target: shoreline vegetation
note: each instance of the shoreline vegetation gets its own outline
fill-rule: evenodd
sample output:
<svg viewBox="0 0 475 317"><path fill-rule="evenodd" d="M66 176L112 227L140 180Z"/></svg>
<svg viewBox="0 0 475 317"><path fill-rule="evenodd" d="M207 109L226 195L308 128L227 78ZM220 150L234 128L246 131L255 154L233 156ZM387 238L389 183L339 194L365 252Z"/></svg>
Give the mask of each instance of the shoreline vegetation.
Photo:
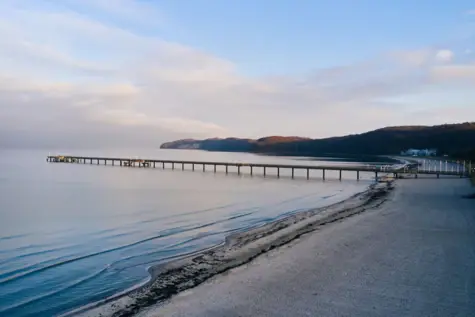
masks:
<svg viewBox="0 0 475 317"><path fill-rule="evenodd" d="M467 160L475 158L475 122L457 124L447 124L435 126L410 126L388 127L360 134L320 139L313 139L293 136L289 137L279 136L271 136L258 139L226 138L214 138L202 140L186 139L163 143L159 148L166 149L196 149L209 151L244 152L284 156L304 156L311 157L342 156L360 158L360 157L398 155L402 152L412 148L419 149L436 149L439 156L447 155L452 159L458 159Z"/></svg>
<svg viewBox="0 0 475 317"><path fill-rule="evenodd" d="M343 201L326 207L307 210L247 231L228 236L223 244L214 247L171 262L151 267L149 271L151 277L150 281L134 290L73 311L62 316L82 316L123 317L132 316L151 306L162 303L174 295L198 285L216 275L247 263L258 256L292 241L304 234L317 230L327 224L332 223L377 207L383 204L395 186L392 179L384 182L374 183L367 189Z"/></svg>

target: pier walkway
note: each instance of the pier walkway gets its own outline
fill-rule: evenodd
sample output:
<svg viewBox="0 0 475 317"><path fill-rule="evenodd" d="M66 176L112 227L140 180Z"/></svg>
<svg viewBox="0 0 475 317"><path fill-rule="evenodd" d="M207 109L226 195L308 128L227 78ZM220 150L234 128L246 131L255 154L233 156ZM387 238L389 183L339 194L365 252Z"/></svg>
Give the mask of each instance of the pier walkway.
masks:
<svg viewBox="0 0 475 317"><path fill-rule="evenodd" d="M201 167L203 172L210 171L217 172L217 167L224 167L226 173L230 172L232 166L239 176L244 171L253 176L257 167L265 177L270 169L276 170L276 176L280 178L281 170L289 170L293 179L297 170L306 172L306 178L310 180L310 171L321 170L321 176L325 181L326 175L326 171L336 171L341 181L343 172L352 172L358 181L360 178L360 173L374 173L375 179L380 175L392 175L396 178L403 174L413 174L416 178L420 175L432 175L438 178L444 176L469 177L473 171L465 166L458 164L449 168L445 165L445 170L442 168L444 164L439 164L441 168L428 169L422 169L416 164L381 165L351 166L330 166L308 165L273 164L251 163L228 162L187 161L174 160L142 159L107 157L69 156L58 155L46 157L48 162L61 163L108 165L127 167L174 169L180 168L184 170L186 166L190 166L194 172L196 166Z"/></svg>

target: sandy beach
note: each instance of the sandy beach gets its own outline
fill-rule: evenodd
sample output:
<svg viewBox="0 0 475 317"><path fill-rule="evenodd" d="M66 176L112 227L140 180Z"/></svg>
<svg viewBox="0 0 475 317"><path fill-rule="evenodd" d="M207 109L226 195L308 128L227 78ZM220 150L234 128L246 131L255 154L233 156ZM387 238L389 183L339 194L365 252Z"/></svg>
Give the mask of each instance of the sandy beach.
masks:
<svg viewBox="0 0 475 317"><path fill-rule="evenodd" d="M384 205L324 226L264 255L258 257L249 263L217 276L197 287L175 296L165 304L153 307L139 314L143 317L182 316L210 317L215 316L472 316L475 309L475 222L475 200L463 197L474 192L467 179L421 179L417 180L400 180Z"/></svg>
<svg viewBox="0 0 475 317"><path fill-rule="evenodd" d="M154 304L163 302L174 295L194 287L214 276L249 262L256 257L280 246L284 245L306 233L316 230L325 225L375 207L383 203L394 187L392 182L383 182L371 185L368 189L345 200L326 207L313 209L291 215L283 219L240 233L228 236L223 244L214 248L191 255L186 258L150 268L151 280L146 285L117 298L107 299L101 303L97 303L92 307L84 307L78 311L71 312L63 316L131 316L140 312Z"/></svg>

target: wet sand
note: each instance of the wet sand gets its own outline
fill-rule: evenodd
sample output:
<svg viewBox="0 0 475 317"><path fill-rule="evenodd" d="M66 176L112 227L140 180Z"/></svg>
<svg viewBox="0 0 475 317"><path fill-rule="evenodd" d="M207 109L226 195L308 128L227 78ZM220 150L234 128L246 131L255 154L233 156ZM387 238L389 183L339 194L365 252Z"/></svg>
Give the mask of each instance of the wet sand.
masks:
<svg viewBox="0 0 475 317"><path fill-rule="evenodd" d="M228 237L223 245L214 248L164 265L151 268L150 272L152 276L151 282L143 287L117 299L109 300L102 304L85 311L79 312L79 316L132 316L157 303L161 303L174 295L196 286L216 275L249 262L260 255L285 244L305 234L328 224L375 207L383 203L393 187L391 181L372 185L367 190L339 203L326 207L298 213L281 220ZM78 311L72 314L77 315Z"/></svg>
<svg viewBox="0 0 475 317"><path fill-rule="evenodd" d="M396 188L385 198L387 203L370 206L353 216L330 222L286 244L255 258L251 262L218 275L196 287L176 295L163 305L152 307L136 315L143 317L188 316L192 317L239 316L473 316L475 308L475 199L467 198L475 191L467 179L405 179L397 181Z"/></svg>

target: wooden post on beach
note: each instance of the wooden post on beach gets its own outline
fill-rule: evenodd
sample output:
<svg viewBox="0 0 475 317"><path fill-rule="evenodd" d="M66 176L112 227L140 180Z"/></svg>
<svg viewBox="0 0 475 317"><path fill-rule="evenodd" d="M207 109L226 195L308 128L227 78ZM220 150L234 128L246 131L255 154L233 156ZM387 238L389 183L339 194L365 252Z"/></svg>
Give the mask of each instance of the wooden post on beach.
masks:
<svg viewBox="0 0 475 317"><path fill-rule="evenodd" d="M205 166L207 165L203 164L203 168L202 166L203 170L204 173L205 171Z"/></svg>
<svg viewBox="0 0 475 317"><path fill-rule="evenodd" d="M264 178L266 175L266 168L264 165L263 172Z"/></svg>
<svg viewBox="0 0 475 317"><path fill-rule="evenodd" d="M172 170L174 170L175 165L172 161Z"/></svg>
<svg viewBox="0 0 475 317"><path fill-rule="evenodd" d="M228 174L228 164L227 166L226 164L225 169L226 174Z"/></svg>
<svg viewBox="0 0 475 317"><path fill-rule="evenodd" d="M238 171L238 175L240 175L240 165L237 166Z"/></svg>
<svg viewBox="0 0 475 317"><path fill-rule="evenodd" d="M216 173L216 164L214 164L214 173Z"/></svg>
<svg viewBox="0 0 475 317"><path fill-rule="evenodd" d="M326 173L325 169L322 169L322 175L324 181L325 179L325 171Z"/></svg>
<svg viewBox="0 0 475 317"><path fill-rule="evenodd" d="M165 162L162 162L162 169L165 169Z"/></svg>
<svg viewBox="0 0 475 317"><path fill-rule="evenodd" d="M280 175L280 169L281 168L277 167L277 176L279 179Z"/></svg>
<svg viewBox="0 0 475 317"><path fill-rule="evenodd" d="M184 170L184 163L182 163L182 170Z"/></svg>
<svg viewBox="0 0 475 317"><path fill-rule="evenodd" d="M250 174L252 177L253 173L253 166L250 166Z"/></svg>
<svg viewBox="0 0 475 317"><path fill-rule="evenodd" d="M357 179L359 182L360 178L360 171L357 171Z"/></svg>
<svg viewBox="0 0 475 317"><path fill-rule="evenodd" d="M339 170L339 179L341 182L342 178L342 170Z"/></svg>
<svg viewBox="0 0 475 317"><path fill-rule="evenodd" d="M294 168L292 168L292 180L294 177Z"/></svg>
<svg viewBox="0 0 475 317"><path fill-rule="evenodd" d="M309 168L307 168L307 180L309 180Z"/></svg>
<svg viewBox="0 0 475 317"><path fill-rule="evenodd" d="M376 170L375 175L375 180L378 181L378 173Z"/></svg>

